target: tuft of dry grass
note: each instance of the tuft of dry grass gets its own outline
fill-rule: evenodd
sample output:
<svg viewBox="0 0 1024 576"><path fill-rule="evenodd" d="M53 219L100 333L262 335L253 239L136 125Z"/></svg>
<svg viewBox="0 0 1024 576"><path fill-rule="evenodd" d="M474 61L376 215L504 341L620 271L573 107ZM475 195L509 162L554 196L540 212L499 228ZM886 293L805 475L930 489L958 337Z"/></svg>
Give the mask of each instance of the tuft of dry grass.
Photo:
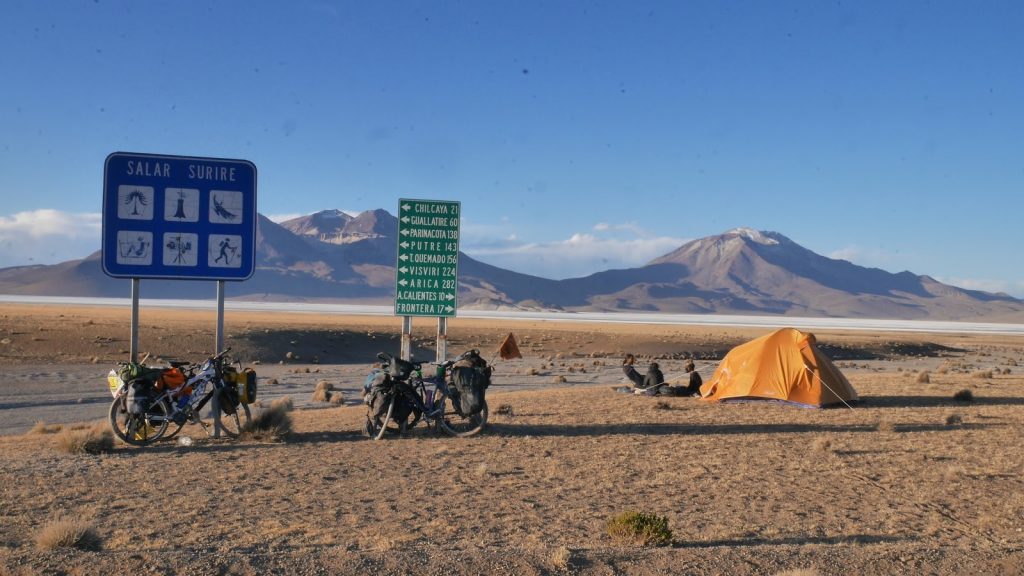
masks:
<svg viewBox="0 0 1024 576"><path fill-rule="evenodd" d="M813 441L811 445L812 451L817 452L832 452L832 443L831 439L824 437L818 437Z"/></svg>
<svg viewBox="0 0 1024 576"><path fill-rule="evenodd" d="M496 409L495 413L499 415L510 416L514 416L514 411L512 406L508 404L501 404Z"/></svg>
<svg viewBox="0 0 1024 576"><path fill-rule="evenodd" d="M886 420L882 420L877 423L876 428L878 432L891 433L896 431L896 426L894 422Z"/></svg>
<svg viewBox="0 0 1024 576"><path fill-rule="evenodd" d="M332 397L332 393L328 389L322 388L318 386L315 390L312 396L312 401L326 403L331 401Z"/></svg>
<svg viewBox="0 0 1024 576"><path fill-rule="evenodd" d="M653 405L653 409L662 410L668 410L672 408L671 404L663 400L659 400Z"/></svg>
<svg viewBox="0 0 1024 576"><path fill-rule="evenodd" d="M60 424L49 425L40 420L35 423L28 433L29 434L54 434L61 431L64 427Z"/></svg>
<svg viewBox="0 0 1024 576"><path fill-rule="evenodd" d="M993 379L993 374L992 370L980 370L972 373L972 377L982 379Z"/></svg>
<svg viewBox="0 0 1024 576"><path fill-rule="evenodd" d="M928 371L920 371L917 376L917 383L930 383L930 376Z"/></svg>
<svg viewBox="0 0 1024 576"><path fill-rule="evenodd" d="M567 381L566 377L562 375L557 375L552 378L552 382L553 384L557 384L566 383Z"/></svg>
<svg viewBox="0 0 1024 576"><path fill-rule="evenodd" d="M267 407L261 410L243 429L242 437L246 439L270 442L283 442L292 431L293 425L292 419L289 413L295 407L289 396L275 400Z"/></svg>
<svg viewBox="0 0 1024 576"><path fill-rule="evenodd" d="M97 422L87 429L65 429L55 437L56 447L59 451L69 454L98 454L112 452L114 447L113 434L106 422Z"/></svg>
<svg viewBox="0 0 1024 576"><path fill-rule="evenodd" d="M554 567L559 570L567 570L572 567L573 561L572 551L565 546L558 546L552 553L551 558L551 562Z"/></svg>
<svg viewBox="0 0 1024 576"><path fill-rule="evenodd" d="M60 518L47 524L37 531L34 538L37 549L42 550L54 550L64 548L74 548L82 550L99 550L102 542L92 526L87 522L80 520L65 518Z"/></svg>
<svg viewBox="0 0 1024 576"><path fill-rule="evenodd" d="M336 388L329 382L325 380L321 380L316 383L315 388L316 391L332 391Z"/></svg>
<svg viewBox="0 0 1024 576"><path fill-rule="evenodd" d="M335 391L331 393L330 402L331 404L336 406L344 404L344 395L339 391Z"/></svg>
<svg viewBox="0 0 1024 576"><path fill-rule="evenodd" d="M954 413L947 416L945 420L945 424L950 427L957 426L963 424L963 417L959 414Z"/></svg>
<svg viewBox="0 0 1024 576"><path fill-rule="evenodd" d="M290 412L294 410L294 403L292 399L288 396L284 396L275 400L271 402L270 409L281 409L287 412Z"/></svg>
<svg viewBox="0 0 1024 576"><path fill-rule="evenodd" d="M965 402L969 402L973 401L973 392L969 389L962 389L954 394L953 399L957 401Z"/></svg>
<svg viewBox="0 0 1024 576"><path fill-rule="evenodd" d="M606 533L617 541L637 544L645 546L658 546L669 545L672 540L672 532L669 528L667 517L633 511L628 511L616 515L608 519L606 526Z"/></svg>

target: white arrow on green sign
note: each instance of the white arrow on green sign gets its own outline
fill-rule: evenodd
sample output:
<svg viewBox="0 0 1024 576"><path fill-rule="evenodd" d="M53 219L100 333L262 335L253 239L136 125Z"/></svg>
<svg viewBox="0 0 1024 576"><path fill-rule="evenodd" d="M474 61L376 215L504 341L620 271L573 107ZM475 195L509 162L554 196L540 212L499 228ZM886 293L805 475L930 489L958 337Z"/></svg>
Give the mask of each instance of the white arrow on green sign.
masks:
<svg viewBox="0 0 1024 576"><path fill-rule="evenodd" d="M458 284L459 234L461 207L460 202L432 200L400 199L399 204L399 231L397 247L395 314L402 316L455 316Z"/></svg>

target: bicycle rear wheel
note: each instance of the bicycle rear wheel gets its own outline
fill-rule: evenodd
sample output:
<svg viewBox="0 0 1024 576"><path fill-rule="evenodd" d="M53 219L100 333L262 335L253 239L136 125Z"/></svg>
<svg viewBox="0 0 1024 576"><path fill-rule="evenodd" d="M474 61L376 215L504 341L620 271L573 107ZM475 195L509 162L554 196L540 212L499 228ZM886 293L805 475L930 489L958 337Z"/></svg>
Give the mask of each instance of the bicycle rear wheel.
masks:
<svg viewBox="0 0 1024 576"><path fill-rule="evenodd" d="M483 430L486 426L488 415L488 406L484 400L481 411L475 414L466 416L459 415L454 408L451 397L444 393L439 400L442 412L438 419L438 425L446 434L457 437L468 437L476 434Z"/></svg>
<svg viewBox="0 0 1024 576"><path fill-rule="evenodd" d="M109 421L113 431L118 438L131 445L144 446L161 439L167 429L169 420L170 410L166 400L162 398L149 407L144 414L133 414L127 410L127 395L122 395L112 401L108 415Z"/></svg>

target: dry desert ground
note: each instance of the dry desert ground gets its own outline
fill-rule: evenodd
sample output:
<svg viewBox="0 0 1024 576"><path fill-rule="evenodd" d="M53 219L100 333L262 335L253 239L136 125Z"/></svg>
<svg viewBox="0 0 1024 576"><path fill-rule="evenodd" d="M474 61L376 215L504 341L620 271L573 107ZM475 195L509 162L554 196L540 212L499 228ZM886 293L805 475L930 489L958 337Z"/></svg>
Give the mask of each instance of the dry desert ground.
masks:
<svg viewBox="0 0 1024 576"><path fill-rule="evenodd" d="M660 363L669 378L681 376L684 357L695 357L706 379L725 351L767 330L452 319L448 326L450 353L477 346L489 358L503 336L513 331L525 358L496 362L489 429L474 438L447 438L418 426L406 436L371 441L359 434L365 411L356 392L377 351L397 352L399 319L228 312L226 341L238 358L259 371L261 402L288 396L293 402L291 433L281 439L213 440L191 425L191 447L171 441L140 449L117 442L98 455L69 449L66 438L104 418L109 397L103 376L116 361L127 358L128 310L2 305L0 317L0 574L764 574L769 575L1024 574L1024 341L1014 337L920 334L816 333L819 342L854 384L863 402L851 409L809 410L767 403L715 404L692 398L632 396L610 389L623 381L618 363L627 351ZM156 359L201 360L213 348L213 313L165 310L141 311L140 349ZM630 510L665 519L672 538L664 545L644 545L608 535L607 520ZM433 321L414 321L417 358L433 359ZM328 380L346 399L341 405L311 401L314 386ZM57 536L76 527L86 536L70 547Z"/></svg>

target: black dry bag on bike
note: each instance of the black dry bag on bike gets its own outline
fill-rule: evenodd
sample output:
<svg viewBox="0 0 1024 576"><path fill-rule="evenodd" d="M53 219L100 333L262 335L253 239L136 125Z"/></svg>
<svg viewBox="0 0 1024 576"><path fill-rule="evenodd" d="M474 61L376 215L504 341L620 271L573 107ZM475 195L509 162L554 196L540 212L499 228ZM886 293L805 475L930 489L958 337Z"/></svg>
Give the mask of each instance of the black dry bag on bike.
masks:
<svg viewBox="0 0 1024 576"><path fill-rule="evenodd" d="M463 416L475 415L481 411L485 403L485 391L490 383L490 367L454 366L451 371L451 399L457 413Z"/></svg>
<svg viewBox="0 0 1024 576"><path fill-rule="evenodd" d="M369 418L378 426L382 425L386 416L393 397L397 394L395 387L395 380L385 371L374 371L367 379L366 383L369 388L364 400L369 408ZM390 418L396 422L401 423L407 420L413 409L412 405L401 396L396 401Z"/></svg>
<svg viewBox="0 0 1024 576"><path fill-rule="evenodd" d="M219 396L218 400L220 409L225 415L234 415L240 403L239 387L233 385L229 385L219 390Z"/></svg>
<svg viewBox="0 0 1024 576"><path fill-rule="evenodd" d="M145 414L153 402L154 387L151 381L144 379L136 379L128 383L128 388L126 398L126 408L128 413L138 415Z"/></svg>

